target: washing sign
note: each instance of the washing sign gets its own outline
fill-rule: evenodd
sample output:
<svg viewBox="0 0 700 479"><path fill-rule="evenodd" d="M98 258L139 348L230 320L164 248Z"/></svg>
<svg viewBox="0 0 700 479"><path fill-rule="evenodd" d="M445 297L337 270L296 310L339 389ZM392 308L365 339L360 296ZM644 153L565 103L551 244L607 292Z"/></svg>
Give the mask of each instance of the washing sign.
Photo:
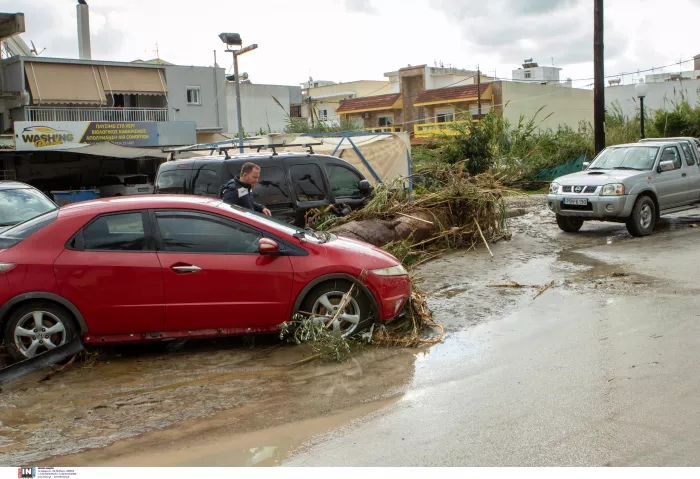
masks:
<svg viewBox="0 0 700 479"><path fill-rule="evenodd" d="M143 147L158 146L158 131L156 122L14 122L16 151L58 150L74 148L90 144L109 142L123 146Z"/></svg>

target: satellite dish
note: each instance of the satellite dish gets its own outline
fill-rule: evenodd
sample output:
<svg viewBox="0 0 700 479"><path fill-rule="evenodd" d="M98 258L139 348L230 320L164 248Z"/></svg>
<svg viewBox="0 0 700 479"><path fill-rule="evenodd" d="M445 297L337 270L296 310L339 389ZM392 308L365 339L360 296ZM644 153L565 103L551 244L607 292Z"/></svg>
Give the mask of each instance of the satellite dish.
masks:
<svg viewBox="0 0 700 479"><path fill-rule="evenodd" d="M247 72L245 72L240 75L240 80L244 81L248 80L249 76Z"/></svg>

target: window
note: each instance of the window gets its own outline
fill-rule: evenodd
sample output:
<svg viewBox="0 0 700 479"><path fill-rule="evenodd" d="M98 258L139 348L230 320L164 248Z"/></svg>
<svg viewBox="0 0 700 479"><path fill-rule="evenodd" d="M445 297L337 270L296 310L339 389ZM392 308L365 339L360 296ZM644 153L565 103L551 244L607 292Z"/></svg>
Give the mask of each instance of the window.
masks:
<svg viewBox="0 0 700 479"><path fill-rule="evenodd" d="M266 205L281 203L290 203L290 192L284 172L280 167L266 167L261 169L261 173L258 183L253 190L253 194L257 202Z"/></svg>
<svg viewBox="0 0 700 479"><path fill-rule="evenodd" d="M340 166L328 165L327 170L332 192L335 198L363 198L359 187L359 183L362 179L359 175L347 168Z"/></svg>
<svg viewBox="0 0 700 479"><path fill-rule="evenodd" d="M292 181L298 201L320 201L326 198L321 172L318 166L314 164L292 166L290 170Z"/></svg>
<svg viewBox="0 0 700 479"><path fill-rule="evenodd" d="M17 226L9 229L0 234L0 249L7 249L12 247L54 222L58 216L58 210L55 210L24 222Z"/></svg>
<svg viewBox="0 0 700 479"><path fill-rule="evenodd" d="M588 170L613 169L622 167L627 168L632 168L640 170L651 170L654 166L657 155L659 151L659 147L626 146L621 147L609 147L601 151L591 164Z"/></svg>
<svg viewBox="0 0 700 479"><path fill-rule="evenodd" d="M675 169L680 169L682 166L679 150L675 147L668 147L664 150L662 154L661 161L672 161L674 165Z"/></svg>
<svg viewBox="0 0 700 479"><path fill-rule="evenodd" d="M257 254L259 250L258 242L262 235L258 232L220 221L214 218L208 218L198 215L192 215L177 213L160 212L156 214L157 222L165 251L170 252L200 253L209 254Z"/></svg>
<svg viewBox="0 0 700 479"><path fill-rule="evenodd" d="M83 235L84 249L89 250L128 251L142 251L147 249L146 239L144 230L143 215L141 212L134 212L102 216L99 217L83 229Z"/></svg>
<svg viewBox="0 0 700 479"><path fill-rule="evenodd" d="M114 176L106 176L101 178L100 177L99 183L98 181L100 187L113 186L123 186L122 182L120 181L118 177Z"/></svg>
<svg viewBox="0 0 700 479"><path fill-rule="evenodd" d="M301 118L301 105L291 105L290 108L290 117L295 118Z"/></svg>
<svg viewBox="0 0 700 479"><path fill-rule="evenodd" d="M393 115L383 115L378 117L378 126L382 127L389 126L393 125L394 118Z"/></svg>
<svg viewBox="0 0 700 479"><path fill-rule="evenodd" d="M683 142L681 144L686 160L686 164L689 166L692 166L696 164L695 158L691 149L691 145L689 143Z"/></svg>
<svg viewBox="0 0 700 479"><path fill-rule="evenodd" d="M161 171L158 176L156 185L157 193L166 194L189 194L190 192L189 187L192 171L191 169L185 169L178 168L170 170Z"/></svg>
<svg viewBox="0 0 700 479"><path fill-rule="evenodd" d="M200 86L188 86L186 90L186 97L188 105L201 105L200 90Z"/></svg>
<svg viewBox="0 0 700 479"><path fill-rule="evenodd" d="M48 212L58 207L42 193L36 189L30 188L23 188L21 189L9 189L0 191L0 228L4 228L18 224Z"/></svg>
<svg viewBox="0 0 700 479"><path fill-rule="evenodd" d="M318 111L318 115L317 115L319 120L324 121L328 119L328 110L326 109L319 109Z"/></svg>
<svg viewBox="0 0 700 479"><path fill-rule="evenodd" d="M203 168L195 169L193 181L193 191L195 195L211 195L213 194L218 196L220 187L222 186L222 181L218 172L212 169Z"/></svg>
<svg viewBox="0 0 700 479"><path fill-rule="evenodd" d="M149 183L148 176L146 175L135 175L133 176L125 177L123 181L125 185L129 186L136 185L145 185Z"/></svg>
<svg viewBox="0 0 700 479"><path fill-rule="evenodd" d="M454 122L454 109L442 109L440 110L436 110L436 122L439 123Z"/></svg>
<svg viewBox="0 0 700 479"><path fill-rule="evenodd" d="M524 78L526 79L530 79L531 77L531 72L529 71L525 71L524 74Z"/></svg>

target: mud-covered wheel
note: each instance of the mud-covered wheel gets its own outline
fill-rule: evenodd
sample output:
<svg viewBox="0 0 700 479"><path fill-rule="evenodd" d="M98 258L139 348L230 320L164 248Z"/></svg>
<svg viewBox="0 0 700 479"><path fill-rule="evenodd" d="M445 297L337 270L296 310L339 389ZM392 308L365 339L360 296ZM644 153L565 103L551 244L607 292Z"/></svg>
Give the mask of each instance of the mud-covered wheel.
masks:
<svg viewBox="0 0 700 479"><path fill-rule="evenodd" d="M349 291L352 285L349 281L339 280L332 280L321 284L312 289L303 300L300 311L312 314L317 317L333 317L336 313L344 295ZM355 286L345 309L331 327L334 331L339 331L343 337L350 337L359 333L371 324L371 306L363 291Z"/></svg>
<svg viewBox="0 0 700 479"><path fill-rule="evenodd" d="M54 349L67 343L75 337L78 329L72 315L62 307L49 302L33 302L20 307L12 313L4 328L4 345L15 360L24 360Z"/></svg>
<svg viewBox="0 0 700 479"><path fill-rule="evenodd" d="M650 235L653 231L656 221L656 208L652 199L647 196L642 196L636 201L631 214L626 223L627 230L632 236L639 237Z"/></svg>
<svg viewBox="0 0 700 479"><path fill-rule="evenodd" d="M557 214L556 219L558 227L563 231L569 233L575 233L579 231L583 225L584 221L583 219L575 217L564 216Z"/></svg>

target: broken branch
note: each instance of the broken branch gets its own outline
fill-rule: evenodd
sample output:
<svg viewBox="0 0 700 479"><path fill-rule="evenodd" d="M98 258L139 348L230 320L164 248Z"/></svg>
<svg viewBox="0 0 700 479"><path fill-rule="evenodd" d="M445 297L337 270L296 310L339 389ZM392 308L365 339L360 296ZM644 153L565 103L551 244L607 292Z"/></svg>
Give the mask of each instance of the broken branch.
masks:
<svg viewBox="0 0 700 479"><path fill-rule="evenodd" d="M494 256L485 237L484 236L479 224L475 217L474 220L480 235L488 251L492 258L494 257Z"/></svg>

